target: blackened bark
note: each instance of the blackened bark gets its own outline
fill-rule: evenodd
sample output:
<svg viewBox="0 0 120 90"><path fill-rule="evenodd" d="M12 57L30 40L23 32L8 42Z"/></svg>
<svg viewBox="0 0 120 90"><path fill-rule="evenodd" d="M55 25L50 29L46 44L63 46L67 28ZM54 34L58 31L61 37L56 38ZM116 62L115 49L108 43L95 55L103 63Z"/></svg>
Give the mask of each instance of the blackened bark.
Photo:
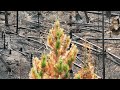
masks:
<svg viewBox="0 0 120 90"><path fill-rule="evenodd" d="M18 10L16 13L16 32L18 35Z"/></svg>
<svg viewBox="0 0 120 90"><path fill-rule="evenodd" d="M8 26L8 11L5 11L5 26Z"/></svg>
<svg viewBox="0 0 120 90"><path fill-rule="evenodd" d="M87 11L84 11L85 16L86 18L86 22L89 23L89 18L87 14Z"/></svg>
<svg viewBox="0 0 120 90"><path fill-rule="evenodd" d="M106 11L106 17L109 18L111 17L111 11Z"/></svg>

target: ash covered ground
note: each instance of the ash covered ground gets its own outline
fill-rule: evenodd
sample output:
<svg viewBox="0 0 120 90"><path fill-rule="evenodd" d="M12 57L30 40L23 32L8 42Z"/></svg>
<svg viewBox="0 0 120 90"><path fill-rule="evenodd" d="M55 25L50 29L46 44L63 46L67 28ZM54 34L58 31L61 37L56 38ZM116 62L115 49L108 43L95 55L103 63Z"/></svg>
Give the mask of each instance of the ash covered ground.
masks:
<svg viewBox="0 0 120 90"><path fill-rule="evenodd" d="M40 57L43 52L47 53L49 52L46 41L47 35L47 34L52 27L57 17L61 23L61 27L65 29L64 30L66 34L69 34L70 30L83 30L79 33L75 33L75 35L76 35L83 38L102 38L102 33L91 31L87 29L99 30L102 31L102 27L94 27L97 26L102 26L102 15L92 14L94 13L88 13L89 18L90 16L90 20L89 24L93 26L91 27L87 27L74 25L70 26L68 25L69 21L69 15L72 15L72 22L83 24L86 24L86 18L84 12L80 11L79 10L79 15L80 15L82 19L76 20L75 15L75 11L41 11L40 15L39 16L39 28L38 25L38 20L37 11L19 11L18 24L19 28L18 30L18 34L15 34L16 30L16 12L14 11L7 11L11 14L9 16L8 14L8 19L9 27L5 27L5 18L4 14L0 14L0 63L0 79L29 79L28 75L31 67L31 62L30 64L31 58L31 54L33 53L35 58L35 56ZM114 58L109 55L108 54L106 60L105 58L106 70L106 78L109 79L120 79L120 68L119 64L115 63L116 58ZM120 55L120 40L114 41L116 40L106 40L105 43L105 49L115 55L119 57ZM96 64L95 65L97 74L102 77L102 54L101 56L100 54L98 59L98 55L92 54L93 60ZM108 30L109 24L109 20L105 15L105 38L109 38ZM99 46L102 47L102 40L98 41L94 40L90 40L90 42ZM81 59L82 59L83 52L80 45L78 47L80 55L77 56ZM2 49L4 48L4 40L2 36L2 31L6 33L5 35L5 39L6 49ZM10 73L7 71L6 66L3 62L3 61L10 67L12 71ZM120 35L112 35L113 37L111 38L120 38ZM80 65L83 65L80 61L76 59L76 63ZM74 66L73 67L73 71L77 72L78 68ZM118 14L120 13L119 11L115 11L112 13ZM79 40L75 42L80 42ZM11 53L10 55L10 51L11 49ZM12 34L9 33L12 32ZM22 47L22 52L21 50Z"/></svg>

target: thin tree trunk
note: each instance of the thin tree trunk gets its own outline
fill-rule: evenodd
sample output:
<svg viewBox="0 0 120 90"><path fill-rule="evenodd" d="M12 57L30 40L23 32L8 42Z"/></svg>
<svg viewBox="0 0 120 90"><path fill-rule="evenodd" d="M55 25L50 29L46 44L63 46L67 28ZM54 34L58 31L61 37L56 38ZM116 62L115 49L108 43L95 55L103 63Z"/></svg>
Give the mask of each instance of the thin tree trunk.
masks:
<svg viewBox="0 0 120 90"><path fill-rule="evenodd" d="M5 26L8 26L8 11L5 11Z"/></svg>
<svg viewBox="0 0 120 90"><path fill-rule="evenodd" d="M89 18L87 14L87 11L84 11L85 16L86 18L86 22L89 23Z"/></svg>
<svg viewBox="0 0 120 90"><path fill-rule="evenodd" d="M16 32L18 35L18 10L16 13Z"/></svg>
<svg viewBox="0 0 120 90"><path fill-rule="evenodd" d="M109 18L111 17L111 11L106 11L106 17Z"/></svg>

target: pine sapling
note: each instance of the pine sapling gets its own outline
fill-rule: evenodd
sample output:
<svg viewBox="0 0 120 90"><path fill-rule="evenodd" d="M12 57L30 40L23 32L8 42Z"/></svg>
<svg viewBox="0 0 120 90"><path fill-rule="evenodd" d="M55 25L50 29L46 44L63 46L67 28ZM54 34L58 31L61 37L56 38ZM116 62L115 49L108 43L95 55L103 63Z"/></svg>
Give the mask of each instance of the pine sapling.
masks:
<svg viewBox="0 0 120 90"><path fill-rule="evenodd" d="M68 50L71 40L69 36L68 36L64 33L64 29L62 28L60 28L60 24L58 20L54 23L54 25L52 29L50 29L47 39L47 43L48 45L51 49L50 48L50 53L45 55L41 55L43 56L39 59L37 57L33 58L33 63L32 61L33 67L32 66L31 70L29 74L29 78L34 79L69 79L70 77L69 69L70 71L72 67L72 63L75 61L78 51L77 46L73 44L72 43L72 47Z"/></svg>

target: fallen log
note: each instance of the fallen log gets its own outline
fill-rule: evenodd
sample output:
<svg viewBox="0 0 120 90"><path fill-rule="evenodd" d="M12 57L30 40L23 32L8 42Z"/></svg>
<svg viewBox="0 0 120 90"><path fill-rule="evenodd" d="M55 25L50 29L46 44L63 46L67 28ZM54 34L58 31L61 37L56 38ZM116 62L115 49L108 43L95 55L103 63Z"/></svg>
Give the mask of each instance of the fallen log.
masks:
<svg viewBox="0 0 120 90"><path fill-rule="evenodd" d="M82 61L79 57L78 59L78 55L76 58L84 64L85 64L84 61Z"/></svg>
<svg viewBox="0 0 120 90"><path fill-rule="evenodd" d="M92 45L101 50L102 50L102 48L86 40L74 34L71 35L73 35L86 42ZM106 54L107 53L113 57L114 57L120 60L120 57L117 56L113 54L106 50ZM117 61L118 63L120 62L118 61ZM101 52L101 51L100 50L100 52Z"/></svg>
<svg viewBox="0 0 120 90"><path fill-rule="evenodd" d="M104 38L104 40L120 40L120 38ZM103 40L100 38L95 38L97 39L93 38L87 38L87 40Z"/></svg>
<svg viewBox="0 0 120 90"><path fill-rule="evenodd" d="M102 15L102 12L97 12L87 11L87 13L97 14L98 15ZM111 16L119 16L119 14L115 13L111 13ZM104 15L107 15L105 12Z"/></svg>
<svg viewBox="0 0 120 90"><path fill-rule="evenodd" d="M77 44L81 46L86 47L85 45L75 41L70 41L73 43ZM91 48L90 47L91 50L96 52L100 53L101 51Z"/></svg>
<svg viewBox="0 0 120 90"><path fill-rule="evenodd" d="M74 62L73 63L74 65L80 68L81 68L81 66Z"/></svg>
<svg viewBox="0 0 120 90"><path fill-rule="evenodd" d="M42 42L40 42L37 40L31 39L33 38L28 38L23 36L17 35L17 36L25 39L29 41L32 41L39 44L42 44Z"/></svg>
<svg viewBox="0 0 120 90"><path fill-rule="evenodd" d="M25 56L25 57L29 55L25 53L18 50L16 50L12 48L11 49L11 50L16 51L20 53L24 56Z"/></svg>

